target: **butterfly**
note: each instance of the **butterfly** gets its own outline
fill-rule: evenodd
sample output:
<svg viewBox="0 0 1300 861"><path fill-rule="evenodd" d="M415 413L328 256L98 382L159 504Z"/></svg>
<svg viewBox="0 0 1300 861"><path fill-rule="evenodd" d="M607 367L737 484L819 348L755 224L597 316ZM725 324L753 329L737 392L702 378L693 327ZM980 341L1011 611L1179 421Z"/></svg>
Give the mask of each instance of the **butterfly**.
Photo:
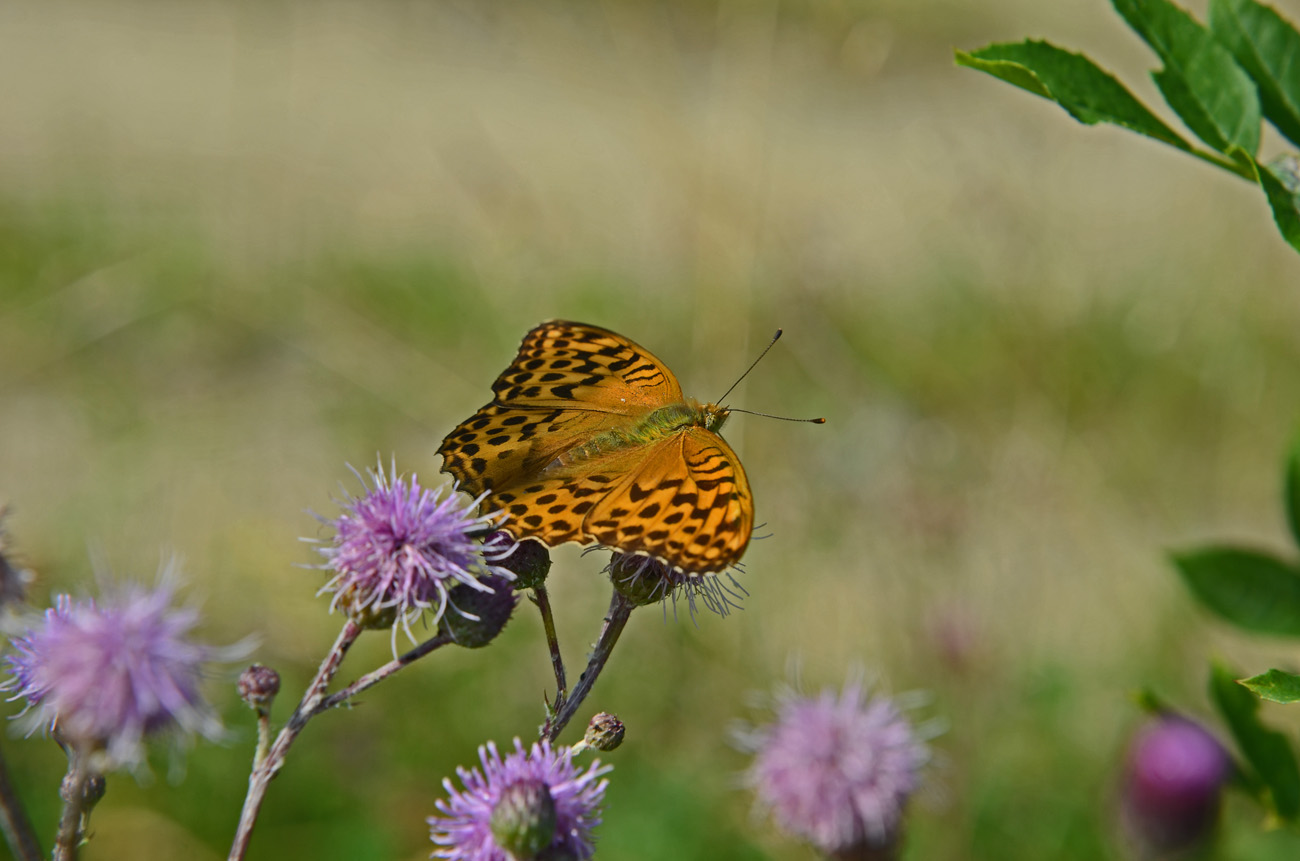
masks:
<svg viewBox="0 0 1300 861"><path fill-rule="evenodd" d="M483 509L505 515L502 527L517 540L534 539L552 547L569 542L601 545L621 552L653 558L691 577L718 573L738 563L750 541L754 519L753 495L737 454L718 433L731 410L685 397L675 376L658 358L626 337L600 327L568 321L548 321L527 332L514 360L493 384L494 399L449 433L437 451L444 457L443 469L457 480L461 489L484 497Z"/></svg>

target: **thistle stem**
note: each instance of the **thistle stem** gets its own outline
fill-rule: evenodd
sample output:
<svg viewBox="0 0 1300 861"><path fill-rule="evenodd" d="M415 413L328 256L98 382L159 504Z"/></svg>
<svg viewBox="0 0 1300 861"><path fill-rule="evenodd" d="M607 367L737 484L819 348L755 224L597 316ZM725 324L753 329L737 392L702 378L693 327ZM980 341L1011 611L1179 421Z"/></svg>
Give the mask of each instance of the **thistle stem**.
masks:
<svg viewBox="0 0 1300 861"><path fill-rule="evenodd" d="M318 714L341 705L421 657L453 641L450 634L440 633L415 647L392 661L361 677L346 687L320 701L314 708L312 715Z"/></svg>
<svg viewBox="0 0 1300 861"><path fill-rule="evenodd" d="M308 687L300 703L278 735L273 745L260 762L255 761L249 780L249 787L229 856L229 861L241 861L247 852L252 832L271 781L282 767L288 750L309 719L316 713L330 682L338 670L347 652L362 631L361 627L349 619L344 625L333 647L323 661L315 677Z"/></svg>
<svg viewBox="0 0 1300 861"><path fill-rule="evenodd" d="M102 794L102 785L97 792L92 792L92 783L99 775L86 765L87 757L81 752L74 749L69 754L69 767L60 788L60 794L64 802L55 844L52 854L53 861L76 861L80 847L85 835L85 825L90 812Z"/></svg>
<svg viewBox="0 0 1300 861"><path fill-rule="evenodd" d="M553 743L571 720L591 690L625 627L633 609L637 606L614 589L599 638L591 654L586 668L580 677L570 696L562 704L557 701L557 714L549 718L543 728L542 737Z"/></svg>
<svg viewBox="0 0 1300 861"><path fill-rule="evenodd" d="M561 709L567 696L567 681L548 592L543 582L534 588L533 599L541 615L557 685L556 691L555 709Z"/></svg>

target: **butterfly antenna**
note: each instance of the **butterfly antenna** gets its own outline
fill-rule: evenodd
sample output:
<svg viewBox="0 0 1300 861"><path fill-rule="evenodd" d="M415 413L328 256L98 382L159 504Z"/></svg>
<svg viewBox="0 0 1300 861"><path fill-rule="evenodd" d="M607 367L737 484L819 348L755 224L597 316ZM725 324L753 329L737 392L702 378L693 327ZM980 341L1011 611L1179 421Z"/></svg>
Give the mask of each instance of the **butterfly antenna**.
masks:
<svg viewBox="0 0 1300 861"><path fill-rule="evenodd" d="M729 412L747 414L779 420L793 422L821 424L827 422L824 417L804 419L779 416L736 408L729 408Z"/></svg>
<svg viewBox="0 0 1300 861"><path fill-rule="evenodd" d="M783 330L778 328L772 339L760 354L732 385L715 403L722 404L726 398L745 378L764 357L776 343L783 334Z"/></svg>

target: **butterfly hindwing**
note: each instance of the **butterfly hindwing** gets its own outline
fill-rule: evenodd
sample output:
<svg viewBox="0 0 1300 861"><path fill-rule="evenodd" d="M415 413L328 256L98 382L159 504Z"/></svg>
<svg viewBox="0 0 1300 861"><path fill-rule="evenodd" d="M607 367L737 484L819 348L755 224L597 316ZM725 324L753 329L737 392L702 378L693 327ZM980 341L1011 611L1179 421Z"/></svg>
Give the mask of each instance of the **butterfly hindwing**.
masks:
<svg viewBox="0 0 1300 861"><path fill-rule="evenodd" d="M636 450L626 449L584 462L576 469L556 468L525 483L504 487L488 496L484 503L486 510L503 512L507 517L502 526L518 539L536 538L551 546L571 541L587 544L593 540L588 525L590 512L605 499L618 492L630 473L640 464L643 453Z"/></svg>
<svg viewBox="0 0 1300 861"><path fill-rule="evenodd" d="M652 556L689 574L707 574L724 570L739 560L747 546L753 527L753 498L739 458L721 436L693 425L654 445L628 477L590 510L583 525L590 539L623 552Z"/></svg>

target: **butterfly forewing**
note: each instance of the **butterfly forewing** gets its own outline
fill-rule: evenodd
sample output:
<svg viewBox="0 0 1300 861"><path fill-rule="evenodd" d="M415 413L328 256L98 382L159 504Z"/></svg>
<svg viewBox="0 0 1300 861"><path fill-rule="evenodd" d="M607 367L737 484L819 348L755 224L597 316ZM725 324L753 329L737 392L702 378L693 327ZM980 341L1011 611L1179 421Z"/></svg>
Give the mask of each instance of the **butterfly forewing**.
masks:
<svg viewBox="0 0 1300 861"><path fill-rule="evenodd" d="M535 328L527 334L515 359L493 384L497 404L514 406L570 408L635 415L657 407L683 401L683 394L675 377L653 354L628 339L607 330L585 324L552 320Z"/></svg>
<svg viewBox="0 0 1300 861"><path fill-rule="evenodd" d="M575 409L514 408L491 403L485 406L446 437L438 451L444 458L443 470L451 474L466 492L477 495L485 491L512 486L525 476L537 474L563 452L588 439L608 424L608 415Z"/></svg>

